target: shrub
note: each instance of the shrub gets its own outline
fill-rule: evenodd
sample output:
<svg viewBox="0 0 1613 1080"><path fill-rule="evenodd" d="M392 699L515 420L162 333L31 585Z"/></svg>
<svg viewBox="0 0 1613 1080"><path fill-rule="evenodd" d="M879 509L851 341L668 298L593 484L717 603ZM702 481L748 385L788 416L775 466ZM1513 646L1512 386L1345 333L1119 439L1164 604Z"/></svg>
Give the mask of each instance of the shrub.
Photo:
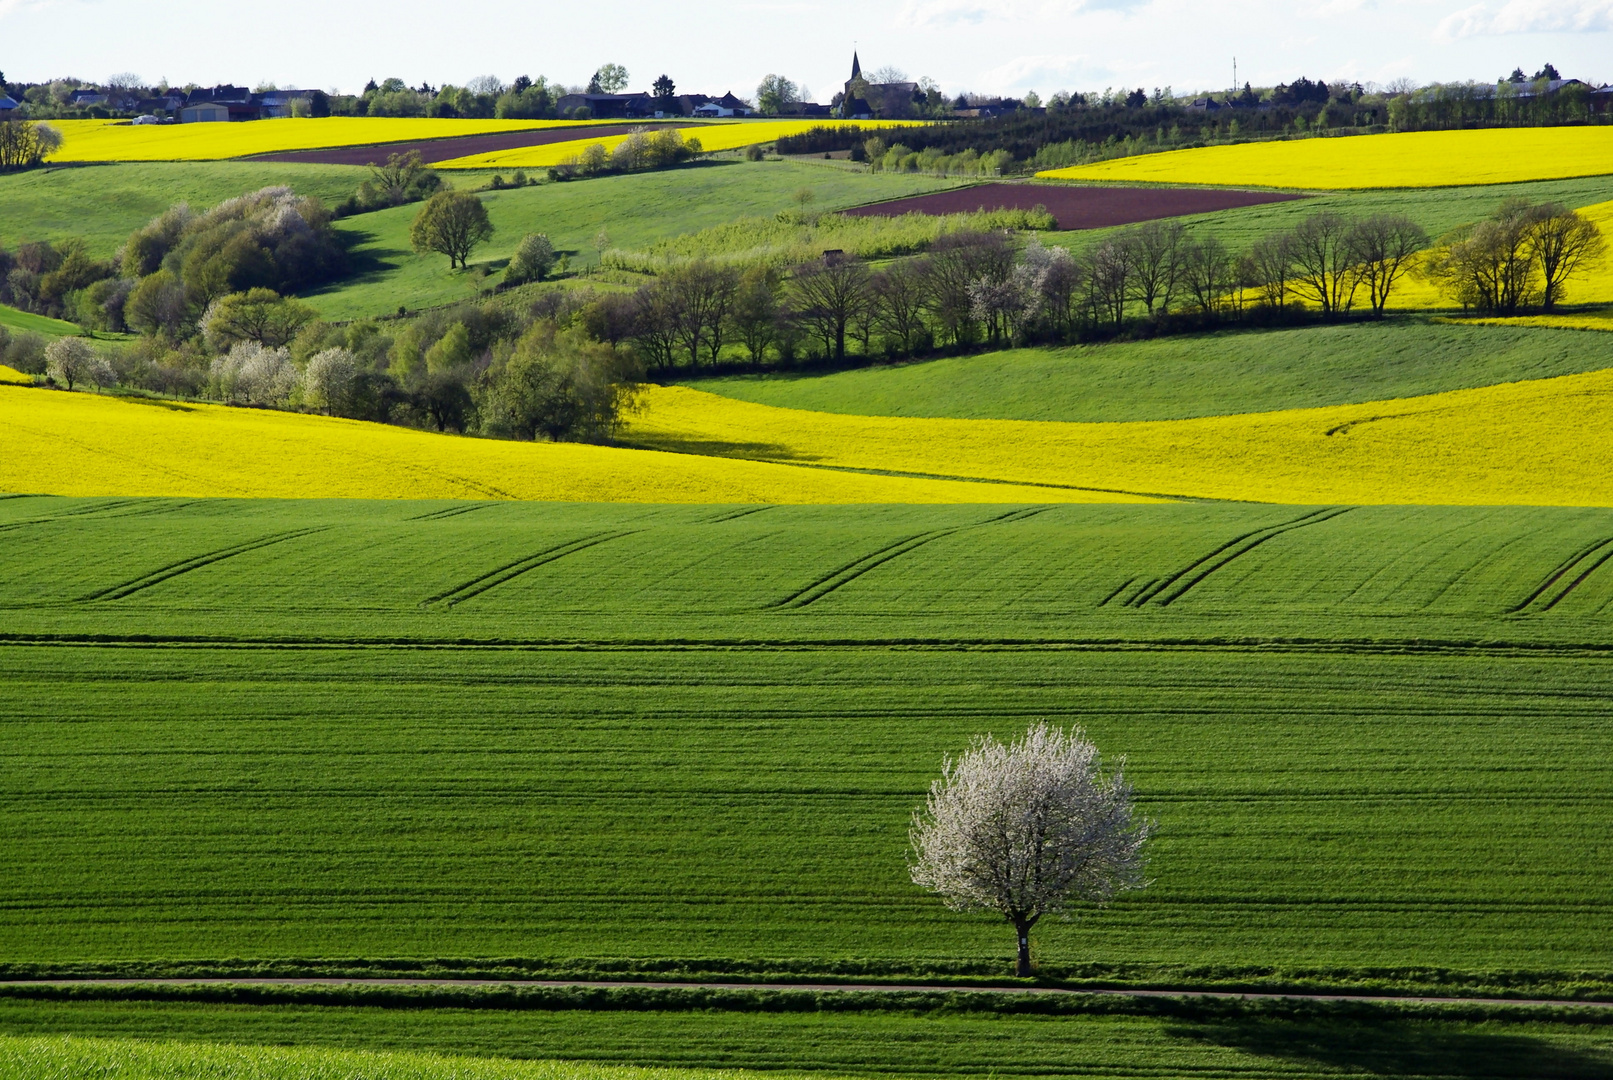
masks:
<svg viewBox="0 0 1613 1080"><path fill-rule="evenodd" d="M527 234L521 241L505 272L504 283L513 286L543 279L551 272L556 260L554 249L546 234Z"/></svg>

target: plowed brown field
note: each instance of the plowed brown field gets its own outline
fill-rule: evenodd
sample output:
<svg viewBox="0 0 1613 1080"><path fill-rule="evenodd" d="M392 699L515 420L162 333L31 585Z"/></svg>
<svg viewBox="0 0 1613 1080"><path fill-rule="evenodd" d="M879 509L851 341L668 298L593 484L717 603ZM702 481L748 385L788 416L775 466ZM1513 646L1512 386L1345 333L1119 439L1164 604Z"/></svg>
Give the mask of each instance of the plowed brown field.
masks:
<svg viewBox="0 0 1613 1080"><path fill-rule="evenodd" d="M997 209L1032 209L1040 204L1055 216L1058 230L1079 230L1118 226L1144 221L1304 198L1296 194L1210 189L1124 188L999 183L974 186L853 208L843 213L860 216L894 216L914 212L937 215Z"/></svg>

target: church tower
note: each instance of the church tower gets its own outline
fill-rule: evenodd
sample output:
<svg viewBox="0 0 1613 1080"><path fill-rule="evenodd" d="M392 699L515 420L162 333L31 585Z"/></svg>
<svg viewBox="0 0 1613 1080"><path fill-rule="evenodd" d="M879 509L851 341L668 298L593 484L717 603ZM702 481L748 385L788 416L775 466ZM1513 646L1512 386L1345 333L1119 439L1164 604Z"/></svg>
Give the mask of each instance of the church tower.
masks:
<svg viewBox="0 0 1613 1080"><path fill-rule="evenodd" d="M854 50L853 64L851 72L850 81L859 80L862 76L859 59L856 51Z"/></svg>

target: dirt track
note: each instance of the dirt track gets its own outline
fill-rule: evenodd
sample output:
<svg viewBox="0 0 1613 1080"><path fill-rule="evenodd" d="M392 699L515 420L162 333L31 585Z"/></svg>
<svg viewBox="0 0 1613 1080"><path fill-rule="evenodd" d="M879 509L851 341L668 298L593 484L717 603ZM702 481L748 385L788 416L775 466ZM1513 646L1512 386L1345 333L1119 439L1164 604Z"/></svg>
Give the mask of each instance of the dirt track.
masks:
<svg viewBox="0 0 1613 1080"><path fill-rule="evenodd" d="M1300 199L1306 196L1284 193L1206 189L1087 187L1041 184L987 184L858 207L843 212L855 216L892 216L913 212L939 215L997 209L1032 209L1040 204L1053 214L1061 231L1103 228L1157 219Z"/></svg>
<svg viewBox="0 0 1613 1080"><path fill-rule="evenodd" d="M250 160L295 163L341 165L365 165L384 162L387 155L419 150L424 162L429 164L467 156L584 139L591 139L630 133L644 123L590 126L579 128L554 128L440 139L283 152L255 156Z"/></svg>
<svg viewBox="0 0 1613 1080"><path fill-rule="evenodd" d="M34 986L77 987L184 986L372 987L575 988L599 989L622 988L857 993L956 993L963 992L1044 995L1087 995L1142 998L1200 998L1220 1000L1295 1001L1388 1004L1477 1005L1520 1008L1563 1007L1613 1009L1613 1002L1563 999L1530 999L1217 991L1185 989L1075 989L1021 986L979 986L912 984L664 982L627 981L362 978L187 978L14 980L0 981L0 989Z"/></svg>

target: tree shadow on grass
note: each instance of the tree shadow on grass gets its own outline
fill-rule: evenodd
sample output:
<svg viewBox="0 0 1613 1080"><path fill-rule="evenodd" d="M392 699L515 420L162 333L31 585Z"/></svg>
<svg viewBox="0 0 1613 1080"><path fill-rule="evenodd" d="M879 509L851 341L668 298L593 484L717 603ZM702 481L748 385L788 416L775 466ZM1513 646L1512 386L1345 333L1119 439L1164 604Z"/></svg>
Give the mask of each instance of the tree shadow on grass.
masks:
<svg viewBox="0 0 1613 1080"><path fill-rule="evenodd" d="M730 441L664 434L618 440L618 444L624 447L712 457L723 457L765 461L810 463L821 459L821 455L808 455L782 444Z"/></svg>
<svg viewBox="0 0 1613 1080"><path fill-rule="evenodd" d="M1613 1080L1613 1054L1564 1046L1541 1037L1489 1031L1450 1023L1389 1021L1382 1024L1249 1018L1229 1021L1168 1025L1167 1033L1183 1040L1225 1047L1302 1066L1324 1067L1329 1075L1420 1078L1492 1078L1496 1080Z"/></svg>

